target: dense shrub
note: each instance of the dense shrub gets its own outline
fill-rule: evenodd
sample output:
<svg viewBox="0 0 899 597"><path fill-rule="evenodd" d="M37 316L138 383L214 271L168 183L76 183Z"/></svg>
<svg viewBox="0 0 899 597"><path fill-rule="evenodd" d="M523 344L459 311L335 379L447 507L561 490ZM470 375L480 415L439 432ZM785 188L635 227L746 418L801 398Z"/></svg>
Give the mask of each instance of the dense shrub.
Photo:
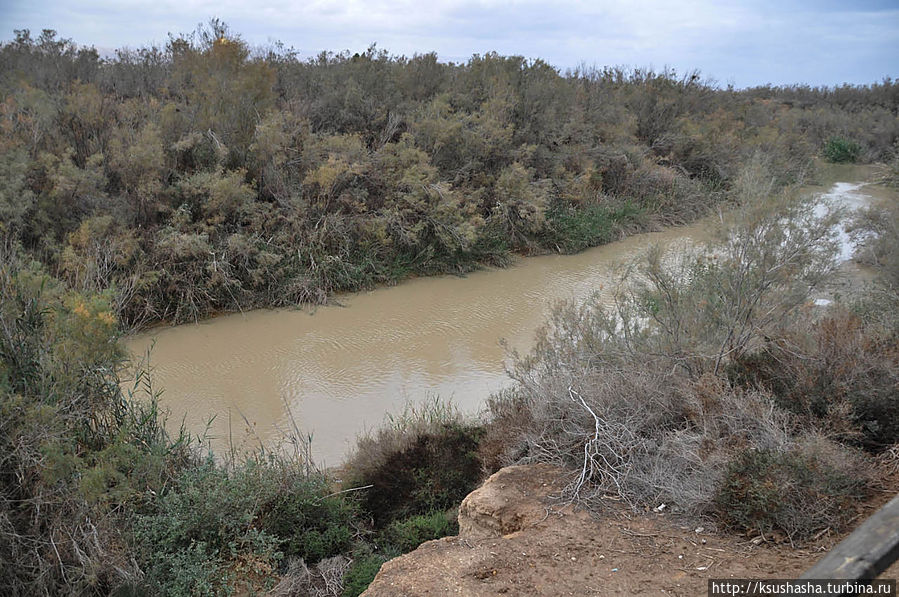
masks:
<svg viewBox="0 0 899 597"><path fill-rule="evenodd" d="M405 446L392 456L386 449L381 465L401 467L393 482L404 491L395 505L386 497L392 489L380 489L377 511L360 513L355 504L332 490L326 477L309 468L308 462L275 452L221 462L211 456L201 460L187 436L168 437L156 405L157 391L144 367L127 393L115 375L121 359L110 295L70 292L36 266L25 266L17 249L7 246L0 264L0 490L0 583L10 595L57 594L87 595L130 594L211 595L260 591L271 587L289 593L296 587L313 594L338 595L343 589L342 576L349 566L348 553L365 548L366 523L373 516L387 528L369 540L378 542L383 553L397 554L456 529L446 509L456 506L477 481L481 466L475 454L479 430L435 406L428 418L411 418L381 435ZM377 565L360 574L358 564L350 579L375 573ZM375 468L373 479L379 484L390 476ZM397 432L415 426L415 435Z"/></svg>
<svg viewBox="0 0 899 597"><path fill-rule="evenodd" d="M486 404L488 416L483 435L479 443L479 455L486 476L498 471L502 467L511 465L526 457L528 453L528 431L536 425L527 397L513 388L501 391L488 397Z"/></svg>
<svg viewBox="0 0 899 597"><path fill-rule="evenodd" d="M769 450L750 450L737 455L728 468L715 499L715 508L720 517L729 527L740 532L768 534L775 532L784 533L792 541L800 541L819 531L829 528L839 528L854 515L854 507L866 494L864 473L853 469L854 459L838 453L836 464L827 460L831 454L800 450L779 453Z"/></svg>
<svg viewBox="0 0 899 597"><path fill-rule="evenodd" d="M344 578L344 584L343 597L356 597L366 590L374 579L383 564L386 560L384 556L368 553L370 554L361 555L352 563Z"/></svg>
<svg viewBox="0 0 899 597"><path fill-rule="evenodd" d="M834 269L833 216L817 216L812 202L787 195L770 197L772 185L760 160L738 176L732 194L739 203L717 239L705 247L675 247L667 253L652 248L625 269L614 302L597 298L579 304L561 304L540 336L534 353L518 360L512 372L516 386L491 398L484 448L487 462L542 461L566 466L574 471L563 495L601 508L610 494L638 509L664 504L681 514L717 516L734 528L777 531L798 542L828 526L838 528L847 521L845 506L863 493L870 480L865 471L869 457L846 445L871 436L864 428L892 429L895 380L894 345L881 333L873 335L851 316L824 316L807 306L811 292L825 282ZM844 441L840 444L818 439L820 433Z"/></svg>
<svg viewBox="0 0 899 597"><path fill-rule="evenodd" d="M769 390L779 407L796 415L798 423L808 428L824 428L833 436L875 452L888 448L899 440L899 375L899 347L896 333L895 296L875 287L855 306L859 315L840 307L831 308L824 317L809 313L796 319L778 342L770 342L759 351L744 355L729 364L728 374L733 383Z"/></svg>
<svg viewBox="0 0 899 597"><path fill-rule="evenodd" d="M347 463L347 474L353 486L367 487L359 504L372 518L376 527L383 528L392 521L449 509L457 506L481 479L481 467L477 451L481 428L467 422L450 406L437 399L418 407L407 407L406 411L376 432L359 438L356 448Z"/></svg>
<svg viewBox="0 0 899 597"><path fill-rule="evenodd" d="M330 492L323 477L312 476L278 461L262 462L249 460L230 471L210 460L182 473L146 514L138 515L135 524L135 546L150 586L164 594L215 594L245 576L271 582L287 558L300 558L309 564L349 551L354 533L354 512L350 505L337 497L324 497Z"/></svg>
<svg viewBox="0 0 899 597"><path fill-rule="evenodd" d="M899 187L899 152L894 151L894 155L887 165L887 170L883 177L883 182L889 186L895 188Z"/></svg>
<svg viewBox="0 0 899 597"><path fill-rule="evenodd" d="M857 162L861 154L862 148L857 142L841 137L831 137L826 143L823 152L824 157L831 162L842 163L852 163Z"/></svg>
<svg viewBox="0 0 899 597"><path fill-rule="evenodd" d="M857 248L855 258L862 263L872 266L878 270L883 285L891 289L899 288L899 206L892 204L885 205L863 210L856 217L851 229ZM899 177L896 184L899 186Z"/></svg>
<svg viewBox="0 0 899 597"><path fill-rule="evenodd" d="M839 89L720 90L692 73L583 69L563 74L542 61L488 54L457 64L438 64L433 53L404 59L373 47L357 55L324 53L306 62L277 44L258 53L216 19L191 34L172 36L164 46L121 51L108 60L47 30L35 38L25 29L0 47L0 90L6 99L0 158L0 227L67 284L82 292L110 291L115 315L128 327L160 320L191 321L221 311L325 301L334 292L393 282L408 275L468 271L480 265L506 263L510 252L575 251L648 226L694 220L720 202L755 153L768 156L776 185L800 182L816 149L834 147L834 159L889 159L899 133L894 82Z"/></svg>
<svg viewBox="0 0 899 597"><path fill-rule="evenodd" d="M886 273L873 305L856 304L858 319L835 317L800 332L783 331L814 285L827 274L828 228L776 193L782 186L801 181L817 147L832 161L893 158L899 131L896 82L825 89L799 87L728 91L670 71L578 69L564 75L543 61L487 54L459 64L440 64L434 54L397 58L373 47L358 55L325 53L305 62L279 45L258 53L217 20L189 35L171 36L166 46L123 50L110 59L47 31L0 44L0 354L0 586L11 595L259 592L283 575L275 594L337 595L361 593L386 556L454 530L447 514L489 469L521 458L564 463L582 472L568 487L568 497L588 499L613 491L634 506L662 499L697 515L751 492L778 517L759 521L753 511L738 513L734 527L779 528L798 539L810 531L793 520L813 497L824 500L829 525L832 510L860 481L840 465L850 454L831 444L826 459L796 448L795 431L821 427L833 436L876 449L896 440L896 318L882 305L896 305L895 216L868 219L868 260ZM516 367L517 387L491 401L492 421L488 432L438 407L402 418L362 441L348 468L359 487L359 509L330 491L324 478L291 459L266 457L226 463L199 458L187 436L167 436L146 371L128 393L120 387L118 331L161 320L188 321L226 310L325 301L332 294L419 275L508 263L511 252L576 251L639 229L695 219L726 199L741 205L733 234L713 251L667 260L658 252L633 270L640 286L606 311L596 303L559 310L536 352ZM779 503L769 504L768 481L797 488Z"/></svg>
<svg viewBox="0 0 899 597"><path fill-rule="evenodd" d="M180 468L192 463L191 449L183 436L172 440L165 433L152 390L140 401L125 397L115 374L121 358L117 342L117 323L107 294L78 293L66 290L35 265L25 265L16 247L0 244L0 454L0 584L9 595L71 594L75 595L108 594L118 587L136 582L141 574L130 554L129 514L149 496L162 490ZM148 379L141 373L138 386Z"/></svg>
<svg viewBox="0 0 899 597"><path fill-rule="evenodd" d="M377 542L385 553L400 554L409 552L417 548L421 543L458 533L458 523L455 510L446 512L435 512L423 515L417 515L401 520L396 520L391 523L378 534Z"/></svg>
<svg viewBox="0 0 899 597"><path fill-rule="evenodd" d="M394 520L454 507L476 486L481 477L481 467L477 454L479 428L459 425L446 425L427 432L417 433L394 450L379 454L369 452L365 441L360 442L360 447L372 461L362 463L358 457L352 463L354 485L372 485L361 499L361 507L373 517L376 526L383 526Z"/></svg>

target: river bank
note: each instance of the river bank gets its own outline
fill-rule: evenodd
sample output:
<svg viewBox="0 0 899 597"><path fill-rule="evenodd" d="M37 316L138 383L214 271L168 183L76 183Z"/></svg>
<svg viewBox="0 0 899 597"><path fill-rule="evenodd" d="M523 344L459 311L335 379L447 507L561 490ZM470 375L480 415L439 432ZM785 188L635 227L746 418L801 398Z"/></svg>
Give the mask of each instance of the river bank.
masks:
<svg viewBox="0 0 899 597"><path fill-rule="evenodd" d="M706 219L681 227L641 234L572 255L547 255L521 259L508 268L486 268L463 277L445 276L412 279L392 287L339 296L339 303L310 309L257 310L170 328L156 328L128 340L128 349L137 357L153 346L151 357L156 387L166 388L160 403L171 411L170 423L184 423L193 434L206 433L216 451L272 445L283 434L294 431L294 422L302 433L312 435L312 451L317 461L328 466L339 465L359 434L380 425L388 413L399 414L405 405L439 397L451 401L468 415L476 415L487 396L500 390L509 380L506 374L509 351L529 352L537 329L545 322L554 304L561 300L582 300L595 292L609 296L618 280L617 264L633 259L652 244L700 243L709 237L715 219ZM871 180L876 175L873 167L835 166L822 169L818 186L805 188L805 192L824 193L839 180ZM851 190L873 199L885 194L870 185Z"/></svg>

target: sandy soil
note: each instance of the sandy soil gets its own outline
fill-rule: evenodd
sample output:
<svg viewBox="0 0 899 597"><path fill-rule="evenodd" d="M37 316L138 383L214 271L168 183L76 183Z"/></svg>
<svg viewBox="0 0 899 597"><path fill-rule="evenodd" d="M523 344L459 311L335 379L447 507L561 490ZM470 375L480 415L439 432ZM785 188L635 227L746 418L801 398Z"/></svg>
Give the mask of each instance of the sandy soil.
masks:
<svg viewBox="0 0 899 597"><path fill-rule="evenodd" d="M796 578L844 536L827 532L801 549L782 543L711 533L700 527L688 526L663 512L634 513L619 506L598 517L570 506L553 506L549 497L558 494L571 474L546 465L510 467L489 478L485 485L467 498L460 510L460 536L425 543L417 550L386 563L365 595L369 597L387 596L450 595L476 596L495 595L660 595L683 596L706 595L708 578ZM858 523L897 493L899 477L892 473L870 501L861 508ZM895 565L883 576L896 579L899 565Z"/></svg>

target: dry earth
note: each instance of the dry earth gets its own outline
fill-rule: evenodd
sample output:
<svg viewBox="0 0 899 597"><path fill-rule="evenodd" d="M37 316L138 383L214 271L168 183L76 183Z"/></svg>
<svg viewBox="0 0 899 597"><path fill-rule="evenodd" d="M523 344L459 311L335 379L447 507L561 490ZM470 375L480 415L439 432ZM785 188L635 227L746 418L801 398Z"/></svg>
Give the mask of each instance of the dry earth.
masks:
<svg viewBox="0 0 899 597"><path fill-rule="evenodd" d="M545 464L503 468L465 499L459 512L460 536L427 542L414 551L385 563L364 597L446 595L478 596L497 595L654 595L687 596L706 595L708 578L796 578L843 537L828 533L800 548L708 532L700 527L686 526L663 512L634 513L623 507L614 507L599 517L572 506L553 505L552 496L557 496L572 474ZM859 522L895 494L893 478L863 507ZM883 576L896 579L899 565L895 565Z"/></svg>

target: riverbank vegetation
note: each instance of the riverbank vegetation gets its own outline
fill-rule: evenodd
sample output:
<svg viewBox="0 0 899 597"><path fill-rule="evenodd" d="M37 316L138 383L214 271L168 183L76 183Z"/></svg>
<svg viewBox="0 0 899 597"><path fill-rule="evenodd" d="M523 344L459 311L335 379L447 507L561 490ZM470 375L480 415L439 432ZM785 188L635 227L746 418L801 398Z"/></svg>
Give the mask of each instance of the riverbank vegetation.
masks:
<svg viewBox="0 0 899 597"><path fill-rule="evenodd" d="M578 470L567 496L591 504L610 494L637 507L667 503L683 514L711 517L729 528L801 539L845 521L846 505L870 489L872 456L896 442L896 217L872 211L857 227L868 232L866 256L888 279L864 300L824 312L808 307L809 292L829 275L829 226L783 190L813 174L812 159L889 161L899 137L899 91L891 80L865 87L721 89L691 73L584 69L563 73L542 62L488 54L461 64L440 63L433 54L397 58L373 47L363 54L323 54L305 62L284 47L251 48L217 21L191 35L174 36L163 46L121 51L109 60L46 31L36 38L24 30L0 48L0 584L11 595L359 594L384 560L454 530L453 509L485 471L507 462L547 460ZM636 282L611 309L596 302L560 307L533 354L522 358L514 372L517 384L491 400L488 421L474 424L439 406L411 413L361 441L340 486L312 465L300 439L294 448L212 458L186 431L171 437L162 424L150 371L142 372L130 393L120 386L121 332L154 322L192 320L221 311L325 301L333 293L420 275L505 263L515 254L579 250L637 230L693 220L724 201L738 209L717 249L666 256L656 252L629 271Z"/></svg>
<svg viewBox="0 0 899 597"><path fill-rule="evenodd" d="M162 46L120 50L110 59L46 31L35 37L25 30L0 48L2 115L0 219L4 233L66 285L80 292L111 292L113 313L128 328L160 321L181 322L224 311L324 301L335 292L389 283L410 275L466 271L479 265L506 263L512 254L579 250L636 230L693 220L727 197L738 173L754 154L766 155L777 185L797 182L810 173L810 159L820 152L836 160L888 160L899 137L897 86L890 80L864 87L721 89L689 72L583 68L563 73L541 61L487 54L456 64L438 62L434 53L398 58L374 47L358 55L325 53L305 61L281 45L253 49L218 21L189 34L173 36Z"/></svg>
<svg viewBox="0 0 899 597"><path fill-rule="evenodd" d="M455 532L454 506L480 481L481 468L477 453L479 429L445 408L411 412L362 446L372 447L374 459L359 455L348 468L357 486L371 485L371 491L346 493L334 487L330 477L314 467L302 440L255 453L213 458L185 431L174 437L166 433L149 372L142 369L131 391L123 390L117 375L123 357L111 293L90 295L74 292L6 245L0 263L0 550L0 585L8 595L212 595L256 593L341 595L346 574L348 596L362 591L385 559L415 548L421 542Z"/></svg>
<svg viewBox="0 0 899 597"><path fill-rule="evenodd" d="M834 276L835 220L820 215L812 201L785 194L772 194L765 177L748 171L738 182L742 201L715 241L702 248L685 248L666 254L653 250L627 268L615 300L561 305L539 339L536 350L516 363L513 388L491 399L487 437L500 437L506 455L498 463L533 461L561 464L574 471L565 497L600 509L608 497L636 508L657 508L712 520L721 528L798 543L843 527L879 480L878 457L899 442L899 325L895 279L896 207L869 211L859 219L857 231L878 271L878 282L824 309L810 299Z"/></svg>
<svg viewBox="0 0 899 597"><path fill-rule="evenodd" d="M607 496L639 508L659 506L739 532L799 543L828 529L838 532L877 483L879 466L896 442L898 296L894 282L895 211L866 213L856 225L881 280L860 299L826 309L809 305L809 292L832 274L832 220L818 220L809 204L789 195L761 196L757 184L767 178L752 170L739 177L744 204L709 250L694 249L667 256L655 250L631 266L616 304L561 305L532 353L521 358L512 375L518 383L490 399L485 422L468 421L439 401L405 412L364 438L339 474L342 484L312 466L302 440L274 450L212 459L186 434L167 436L157 409L151 375L139 374L132 391L123 391L116 374L121 357L111 294L87 295L73 291L8 245L0 269L2 490L0 494L1 578L11 594L211 595L270 592L274 595L358 595L386 560L429 540L456 532L454 507L489 471L510 462L550 461L574 471L565 497L599 509Z"/></svg>

